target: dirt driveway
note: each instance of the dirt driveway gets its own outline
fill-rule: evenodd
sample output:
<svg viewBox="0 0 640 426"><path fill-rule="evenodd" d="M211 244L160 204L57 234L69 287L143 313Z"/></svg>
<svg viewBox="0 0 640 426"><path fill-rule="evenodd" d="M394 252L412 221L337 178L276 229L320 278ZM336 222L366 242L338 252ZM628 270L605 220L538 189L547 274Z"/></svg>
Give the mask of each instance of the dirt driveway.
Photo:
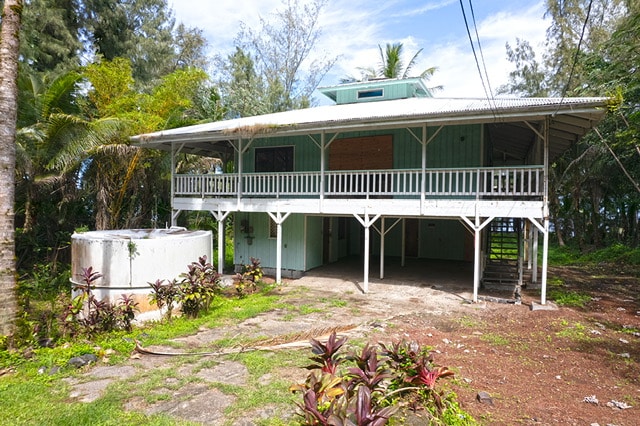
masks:
<svg viewBox="0 0 640 426"><path fill-rule="evenodd" d="M275 309L231 327L208 329L178 340L190 347L202 347L225 336L276 336L326 327L344 326L351 337L364 338L371 342L413 340L433 348L437 363L455 369L457 378L449 384L457 394L462 406L482 424L638 425L640 417L640 306L638 273L610 275L606 272L566 268L552 270L550 276L569 290L588 292L594 299L583 309L562 307L554 311L532 311L529 306L540 298L537 291L524 292L522 305L487 302L470 303L471 289L448 281L405 277L392 283L372 279L369 294L363 294L357 278L343 278L324 271L323 277L310 274L301 279L288 281L276 290L286 304L308 307L293 320L282 309ZM234 398L207 383L213 381L243 387L248 373L242 363L226 360L215 364L205 361L195 365L176 365L180 376L193 376L183 387L169 381L159 388L167 391L155 401L133 396L127 403L127 409L149 413L165 413L178 419L217 425L254 425L260 419L284 416L292 407L267 406L250 413L229 413ZM97 399L108 384L140 375L140 371L168 367L176 358L135 354L126 366L97 366L72 382L72 398L88 402ZM280 377L271 374L259 380L298 382L306 376L306 369L283 368ZM478 402L477 395L481 391L491 395L492 404ZM171 351L171 347L151 349Z"/></svg>

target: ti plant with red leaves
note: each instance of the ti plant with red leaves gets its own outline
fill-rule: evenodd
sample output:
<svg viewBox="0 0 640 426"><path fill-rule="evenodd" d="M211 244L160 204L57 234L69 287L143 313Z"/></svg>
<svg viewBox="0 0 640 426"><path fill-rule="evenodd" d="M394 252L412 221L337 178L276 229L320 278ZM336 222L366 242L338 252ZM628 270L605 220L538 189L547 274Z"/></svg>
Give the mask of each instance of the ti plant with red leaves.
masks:
<svg viewBox="0 0 640 426"><path fill-rule="evenodd" d="M315 356L309 358L316 363L305 367L311 370L319 368L324 372L335 375L340 363L344 360L344 356L338 353L339 349L343 346L347 339L344 337L338 339L335 332L329 336L325 344L318 340L311 339L312 352Z"/></svg>
<svg viewBox="0 0 640 426"><path fill-rule="evenodd" d="M436 383L441 378L453 376L453 372L445 367L434 366L433 357L428 348L423 348L415 343L400 342L387 346L380 344L382 351L378 354L377 348L367 344L359 353L355 351L343 357L338 351L342 348L346 341L345 337L339 339L334 332L324 343L314 339L311 343L314 363L306 368L313 370L303 384L291 386L291 391L303 393L303 403L298 403L305 425L348 426L384 426L402 405L417 409L426 409L431 422L438 423L438 418L445 408L443 400L444 392L436 390ZM352 363L356 366L341 368L347 363Z"/></svg>
<svg viewBox="0 0 640 426"><path fill-rule="evenodd" d="M119 329L130 331L138 304L132 297L123 294L116 304L103 300L97 299L92 291L96 280L103 276L91 267L82 269L81 278L83 282L74 286L72 290L80 292L72 300L63 313L61 318L64 334L74 335L83 332L90 336L103 332L107 332Z"/></svg>

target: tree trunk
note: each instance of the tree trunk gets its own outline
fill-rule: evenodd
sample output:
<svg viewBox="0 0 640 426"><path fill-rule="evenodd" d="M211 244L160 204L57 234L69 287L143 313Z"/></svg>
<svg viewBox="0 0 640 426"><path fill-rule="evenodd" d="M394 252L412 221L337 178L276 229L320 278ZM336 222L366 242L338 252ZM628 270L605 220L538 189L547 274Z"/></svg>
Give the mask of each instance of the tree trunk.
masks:
<svg viewBox="0 0 640 426"><path fill-rule="evenodd" d="M2 15L0 34L0 334L7 335L12 334L14 330L17 311L16 288L16 272L14 226L15 174L16 150L15 144L16 134L17 106L17 79L20 23L23 4L23 0L5 0Z"/></svg>

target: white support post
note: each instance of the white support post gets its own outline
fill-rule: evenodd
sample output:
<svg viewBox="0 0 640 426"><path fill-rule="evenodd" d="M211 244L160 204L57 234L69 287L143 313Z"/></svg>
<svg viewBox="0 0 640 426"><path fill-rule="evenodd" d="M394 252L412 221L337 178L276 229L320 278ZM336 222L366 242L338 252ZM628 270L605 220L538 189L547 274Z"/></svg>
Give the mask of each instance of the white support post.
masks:
<svg viewBox="0 0 640 426"><path fill-rule="evenodd" d="M422 128L421 149L421 180L420 211L423 215L425 210L426 190L426 154L428 141L427 140L427 127L425 123Z"/></svg>
<svg viewBox="0 0 640 426"><path fill-rule="evenodd" d="M326 136L324 130L321 134L320 151L320 189L319 193L320 203L320 210L323 211L323 206L325 194L325 182L326 176L325 178L326 156Z"/></svg>
<svg viewBox="0 0 640 426"><path fill-rule="evenodd" d="M480 283L481 260L480 255L481 249L480 245L481 235L481 231L496 217L490 216L482 222L478 214L476 214L475 223L463 215L460 217L474 233L474 268L473 291L473 302L477 304L478 298L478 294Z"/></svg>
<svg viewBox="0 0 640 426"><path fill-rule="evenodd" d="M217 267L218 274L222 274L224 265L224 258L225 224L225 220L231 212L229 211L223 213L220 209L216 212L214 211L210 211L218 223L218 240L217 244L218 250L218 256L217 260L218 264L218 269Z"/></svg>
<svg viewBox="0 0 640 426"><path fill-rule="evenodd" d="M279 212L274 213L268 212L269 216L273 219L277 226L277 239L276 262L276 283L281 283L282 279L282 224L289 216L292 213L290 212L283 214Z"/></svg>
<svg viewBox="0 0 640 426"><path fill-rule="evenodd" d="M171 194L170 198L171 208L172 213L171 216L171 226L177 226L177 218L182 210L174 210L175 186L176 158L184 146L184 142L176 149L175 143L171 142L171 177L170 190Z"/></svg>
<svg viewBox="0 0 640 426"><path fill-rule="evenodd" d="M361 224L364 228L365 233L364 238L364 273L363 292L368 294L369 280L369 255L370 228L372 224L382 215L378 214L371 219L366 211L363 217L361 217L355 213L354 216Z"/></svg>
<svg viewBox="0 0 640 426"><path fill-rule="evenodd" d="M242 185L243 179L243 155L242 138L238 138L238 146L237 153L238 157L237 164L237 183L236 187L237 191L237 209L240 210L241 206L241 201L243 189Z"/></svg>
<svg viewBox="0 0 640 426"><path fill-rule="evenodd" d="M539 234L538 230L532 227L533 234L532 263L532 283L538 283L538 246Z"/></svg>
<svg viewBox="0 0 640 426"><path fill-rule="evenodd" d="M171 178L170 189L171 195L170 193L171 212L172 210L171 219L171 226L176 226L176 221L177 215L176 217L174 208L175 188L175 176L176 160L175 156L177 155L175 152L175 145L172 141L171 146Z"/></svg>
<svg viewBox="0 0 640 426"><path fill-rule="evenodd" d="M406 263L406 218L402 218L402 233L401 240L402 238L401 257L401 267L404 267Z"/></svg>
<svg viewBox="0 0 640 426"><path fill-rule="evenodd" d="M541 288L541 303L542 305L546 304L546 292L547 280L548 258L549 232L549 169L550 165L549 156L549 118L547 117L544 122L543 137L544 135L544 150L543 154L544 160L544 168L543 179L544 183L543 206L544 229L543 242L543 256L542 265Z"/></svg>
<svg viewBox="0 0 640 426"><path fill-rule="evenodd" d="M381 216L380 235L380 279L384 279L384 268L385 246L385 218Z"/></svg>
<svg viewBox="0 0 640 426"><path fill-rule="evenodd" d="M546 304L546 290L547 284L548 262L548 257L549 235L549 221L548 217L545 217L544 222L543 247L542 269L541 276L541 304L544 305Z"/></svg>

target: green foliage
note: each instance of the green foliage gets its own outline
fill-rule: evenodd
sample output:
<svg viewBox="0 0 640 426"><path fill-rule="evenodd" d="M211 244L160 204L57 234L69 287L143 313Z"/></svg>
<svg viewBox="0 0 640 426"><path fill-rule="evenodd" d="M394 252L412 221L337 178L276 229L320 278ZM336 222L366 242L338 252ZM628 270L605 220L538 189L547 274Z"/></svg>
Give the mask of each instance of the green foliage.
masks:
<svg viewBox="0 0 640 426"><path fill-rule="evenodd" d="M251 257L251 263L244 265L242 273L237 274L234 281L234 285L238 295L243 298L245 295L256 291L257 287L257 283L263 278L263 272L260 266L260 260L256 258Z"/></svg>
<svg viewBox="0 0 640 426"><path fill-rule="evenodd" d="M385 425L400 406L407 406L414 410L423 410L430 424L448 424L443 421L454 417L467 419L469 425L474 420L465 414L455 402L455 397L435 388L439 379L453 376L453 372L445 367L435 365L428 348L421 348L415 343L401 342L388 346L380 344L381 352L380 356L376 348L365 344L360 352L351 352L346 356L339 353L347 338L337 339L334 331L325 344L312 339L313 364L307 367L312 370L305 383L292 386L291 391L302 393L303 401L297 404L305 425ZM346 368L347 361L355 366Z"/></svg>
<svg viewBox="0 0 640 426"><path fill-rule="evenodd" d="M93 282L102 277L99 272L93 271L92 267L83 268L82 278L83 283L75 285L73 290L78 293L64 311L61 318L65 333L72 336L81 333L91 337L97 334L123 329L130 332L138 303L127 295L122 295L116 304L103 300L98 300L93 293Z"/></svg>
<svg viewBox="0 0 640 426"><path fill-rule="evenodd" d="M561 246L552 245L549 249L549 262L553 265L574 265L599 263L612 264L640 265L640 247L630 247L624 244L616 243L603 248L581 252L579 248L573 245Z"/></svg>
<svg viewBox="0 0 640 426"><path fill-rule="evenodd" d="M181 274L182 280L178 285L177 300L181 306L181 310L183 314L191 318L196 317L202 312L208 311L212 303L215 296L220 293L219 276L212 264L208 262L206 256L202 256L197 261L190 264L186 273Z"/></svg>
<svg viewBox="0 0 640 426"><path fill-rule="evenodd" d="M558 305L570 307L578 307L583 308L591 301L591 297L587 294L566 290L562 288L550 288L548 292L548 296L550 299L555 301Z"/></svg>
<svg viewBox="0 0 640 426"><path fill-rule="evenodd" d="M180 281L174 280L166 283L162 280L158 280L154 283L149 283L152 289L150 297L150 302L157 305L159 309L166 308L165 319L171 320L174 305L180 305L182 313L188 317L195 318L203 312L207 312L211 306L215 297L221 293L220 282L220 277L212 264L208 262L206 256L202 256L197 261L187 265L188 271L182 274Z"/></svg>

